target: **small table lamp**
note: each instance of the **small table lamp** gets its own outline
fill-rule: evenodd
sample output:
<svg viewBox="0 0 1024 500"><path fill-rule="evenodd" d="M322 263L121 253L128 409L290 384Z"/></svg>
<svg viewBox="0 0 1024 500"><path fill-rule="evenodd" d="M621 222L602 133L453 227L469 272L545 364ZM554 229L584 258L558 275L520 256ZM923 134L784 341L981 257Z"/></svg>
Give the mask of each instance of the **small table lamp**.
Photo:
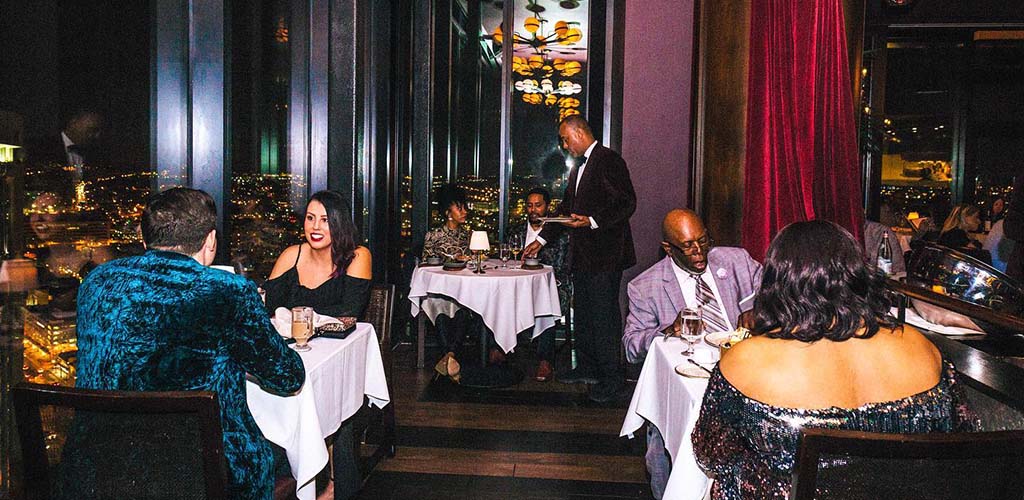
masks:
<svg viewBox="0 0 1024 500"><path fill-rule="evenodd" d="M483 274L482 257L483 253L490 250L489 240L486 231L473 231L471 237L469 247L470 250L476 252L477 262L476 270L474 272L478 274Z"/></svg>

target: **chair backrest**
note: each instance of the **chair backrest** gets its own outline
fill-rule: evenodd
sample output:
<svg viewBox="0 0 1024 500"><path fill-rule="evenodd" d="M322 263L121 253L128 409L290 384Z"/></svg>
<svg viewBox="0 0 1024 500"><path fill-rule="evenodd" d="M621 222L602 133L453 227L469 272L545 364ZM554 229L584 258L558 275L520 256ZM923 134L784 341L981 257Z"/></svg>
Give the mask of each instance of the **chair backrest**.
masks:
<svg viewBox="0 0 1024 500"><path fill-rule="evenodd" d="M31 499L54 498L140 498L225 499L226 473L219 405L215 394L207 391L181 392L139 392L90 390L33 384L20 384L11 389L15 416L22 449L25 497Z"/></svg>
<svg viewBox="0 0 1024 500"><path fill-rule="evenodd" d="M391 346L391 331L394 303L395 286L391 284L376 284L371 287L369 301L364 316L364 321L371 323L374 327L378 336L378 340L383 349L390 350Z"/></svg>
<svg viewBox="0 0 1024 500"><path fill-rule="evenodd" d="M1009 431L966 433L888 434L828 429L808 428L802 431L793 470L790 500L831 499L867 499L888 498L911 499L1024 499L1024 431Z"/></svg>

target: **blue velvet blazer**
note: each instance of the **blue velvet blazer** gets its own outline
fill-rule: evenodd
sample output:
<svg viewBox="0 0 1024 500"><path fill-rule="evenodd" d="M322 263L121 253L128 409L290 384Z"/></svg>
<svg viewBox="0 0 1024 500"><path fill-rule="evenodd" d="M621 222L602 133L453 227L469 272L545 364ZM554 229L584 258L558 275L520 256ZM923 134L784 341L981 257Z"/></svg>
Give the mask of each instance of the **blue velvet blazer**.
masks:
<svg viewBox="0 0 1024 500"><path fill-rule="evenodd" d="M271 449L248 410L245 387L246 373L256 377L264 388L284 393L297 392L306 377L300 356L287 347L271 325L254 283L236 275L203 266L188 255L152 250L143 255L114 260L97 267L84 281L79 289L77 325L78 347L77 386L82 388L131 391L208 390L218 394L228 470L229 498L273 499L273 457Z"/></svg>

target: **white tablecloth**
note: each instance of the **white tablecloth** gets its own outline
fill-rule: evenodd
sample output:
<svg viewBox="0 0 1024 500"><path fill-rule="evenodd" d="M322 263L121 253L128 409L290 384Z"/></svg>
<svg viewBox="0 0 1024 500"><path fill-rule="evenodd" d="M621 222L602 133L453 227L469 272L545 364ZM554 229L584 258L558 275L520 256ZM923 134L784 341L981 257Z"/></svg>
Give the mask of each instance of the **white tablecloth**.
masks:
<svg viewBox="0 0 1024 500"><path fill-rule="evenodd" d="M377 339L373 326L367 323L358 323L356 329L344 340L321 338L312 339L309 343L313 350L300 353L306 372L306 380L298 392L288 396L275 395L265 391L251 381L246 383L248 405L255 421L267 439L285 449L293 475L298 483L298 499L312 499L315 495L314 477L329 462L325 439L336 431L344 421L354 415L362 406L365 394L372 404L381 408L388 404L390 398Z"/></svg>
<svg viewBox="0 0 1024 500"><path fill-rule="evenodd" d="M696 464L690 437L699 414L700 408L708 383L708 379L684 377L676 373L674 368L678 365L687 363L681 352L685 350L686 344L684 340L656 338L653 342L646 358L621 430L619 435L633 437L646 421L657 427L664 439L666 450L672 458L672 468L663 500L697 500L703 498L710 487L711 481ZM713 351L716 359L718 350L702 342L694 349Z"/></svg>
<svg viewBox="0 0 1024 500"><path fill-rule="evenodd" d="M551 266L544 266L543 270L486 269L486 274L474 274L471 270L447 271L437 267L419 267L413 273L409 295L412 316L416 317L422 310L433 323L439 314L453 315L461 305L481 315L485 324L494 334L496 342L504 352L511 352L516 344L516 334L533 326L534 337L551 327L561 315L556 283ZM489 261L488 266L500 265L500 261Z"/></svg>

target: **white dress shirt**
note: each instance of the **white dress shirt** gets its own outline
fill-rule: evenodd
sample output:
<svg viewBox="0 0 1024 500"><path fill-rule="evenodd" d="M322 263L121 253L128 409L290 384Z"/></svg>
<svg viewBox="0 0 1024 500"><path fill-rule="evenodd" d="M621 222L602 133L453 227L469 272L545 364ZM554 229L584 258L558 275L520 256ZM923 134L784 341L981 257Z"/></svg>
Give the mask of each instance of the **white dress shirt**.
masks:
<svg viewBox="0 0 1024 500"><path fill-rule="evenodd" d="M63 132L61 132L61 136L67 157L68 165L74 166L76 171L76 180L82 179L82 170L84 163L84 158L78 153L70 151L69 148L76 144Z"/></svg>
<svg viewBox="0 0 1024 500"><path fill-rule="evenodd" d="M578 170L576 184L574 187L574 194L577 189L582 178L590 157L598 142L594 141L585 151L584 156L586 159L583 164L581 164ZM597 229L598 227L597 221L593 217L589 217L591 229Z"/></svg>
<svg viewBox="0 0 1024 500"><path fill-rule="evenodd" d="M581 180L590 157L598 142L595 140L586 150L583 156L587 159L578 167L576 182L574 186L574 195L578 188L579 184ZM596 220L592 217L589 217L590 223L590 227L595 230L599 227ZM535 235L534 239L538 241L542 246L547 244L545 240ZM526 243L527 245L533 240L529 240L530 235L528 230L527 236L528 240Z"/></svg>
<svg viewBox="0 0 1024 500"><path fill-rule="evenodd" d="M540 231L543 227L543 225L540 226L540 229L534 229L532 225L527 220L526 227L525 241L524 246L529 244L538 239Z"/></svg>
<svg viewBox="0 0 1024 500"><path fill-rule="evenodd" d="M695 275L681 268L673 262L672 268L676 277L682 293L684 301L688 308L695 308L700 305L697 295L697 280ZM707 267L702 275L702 279L706 282L713 293L728 329L733 331L734 327L729 319L724 306L714 278Z"/></svg>

